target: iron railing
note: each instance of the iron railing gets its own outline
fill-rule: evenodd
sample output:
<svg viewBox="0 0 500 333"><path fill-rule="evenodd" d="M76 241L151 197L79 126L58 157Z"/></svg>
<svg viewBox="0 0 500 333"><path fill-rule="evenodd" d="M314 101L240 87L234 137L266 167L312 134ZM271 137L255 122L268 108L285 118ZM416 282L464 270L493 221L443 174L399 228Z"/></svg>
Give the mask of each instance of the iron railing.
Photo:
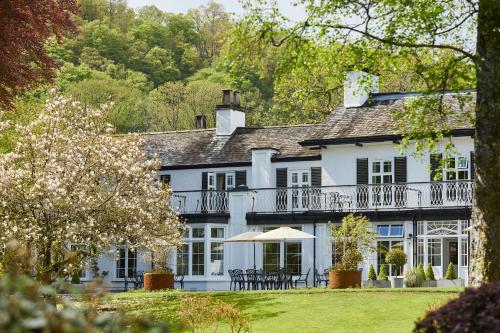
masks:
<svg viewBox="0 0 500 333"><path fill-rule="evenodd" d="M375 185L357 185L306 187L272 188L255 189L250 190L249 201L250 213L273 213L311 211L341 211L396 210L422 208L459 207L470 206L472 202L472 181L446 181L442 182L406 183Z"/></svg>
<svg viewBox="0 0 500 333"><path fill-rule="evenodd" d="M204 191L177 191L172 193L171 200L171 207L182 214L212 213L228 213L228 191L202 190Z"/></svg>
<svg viewBox="0 0 500 333"><path fill-rule="evenodd" d="M473 191L473 181L443 181L437 182L405 183L374 185L349 185L308 187L266 188L248 190L248 213L274 213L315 211L350 212L376 210L398 210L422 208L471 207ZM182 214L211 213L228 213L229 205L229 191L201 190L203 191L174 191L171 198L171 206Z"/></svg>

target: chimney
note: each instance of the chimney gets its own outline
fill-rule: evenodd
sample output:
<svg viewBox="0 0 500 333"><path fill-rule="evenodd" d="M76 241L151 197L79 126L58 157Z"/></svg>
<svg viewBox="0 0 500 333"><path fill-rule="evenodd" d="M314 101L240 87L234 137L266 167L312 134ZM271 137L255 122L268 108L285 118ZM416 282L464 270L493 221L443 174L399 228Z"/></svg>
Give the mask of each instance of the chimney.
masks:
<svg viewBox="0 0 500 333"><path fill-rule="evenodd" d="M205 129L207 128L206 115L196 115L195 118L195 129Z"/></svg>
<svg viewBox="0 0 500 333"><path fill-rule="evenodd" d="M367 73L362 71L355 71L351 72L348 72L344 84L344 108L360 107L364 105L368 99L371 93L378 93L378 77Z"/></svg>
<svg viewBox="0 0 500 333"><path fill-rule="evenodd" d="M241 127L245 127L245 114L244 110L240 106L240 93L235 91L229 90L223 90L222 103L216 106L216 136L228 136L232 134L236 128Z"/></svg>

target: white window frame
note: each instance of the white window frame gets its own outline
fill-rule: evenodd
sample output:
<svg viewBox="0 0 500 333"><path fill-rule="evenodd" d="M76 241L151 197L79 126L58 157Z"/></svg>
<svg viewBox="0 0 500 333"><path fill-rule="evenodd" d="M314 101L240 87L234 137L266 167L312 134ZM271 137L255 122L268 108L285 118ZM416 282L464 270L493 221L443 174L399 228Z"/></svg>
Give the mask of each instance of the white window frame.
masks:
<svg viewBox="0 0 500 333"><path fill-rule="evenodd" d="M453 159L454 161L454 168L448 167L448 163L447 162L443 171L444 175L443 174L443 179L449 181L447 180L454 181L459 181L470 180L470 170L469 165L470 161L465 157L463 156L456 156L448 158L448 160ZM468 176L464 179L459 179L459 172L463 172L465 171L467 175ZM452 171L455 175L455 179L449 179L450 173L452 173ZM459 166L459 162L461 161L465 161L465 166Z"/></svg>
<svg viewBox="0 0 500 333"><path fill-rule="evenodd" d="M133 277L118 277L117 271L118 267L119 256L114 260L114 264L113 271L114 279L118 281L125 281L125 279L133 279ZM128 265L129 258L128 255L129 248L126 246L117 246L115 250L116 251L116 255L118 255L118 251L121 249L125 249L125 273L127 273L129 268ZM134 250L135 256L135 268L137 274L139 261L138 258L138 250Z"/></svg>
<svg viewBox="0 0 500 333"><path fill-rule="evenodd" d="M289 190L290 194L288 197L289 203L288 207L292 207L293 210L307 210L311 204L311 169L292 169L288 171L288 183L290 188ZM297 176L297 182L293 182L293 176L295 173ZM296 206L294 206L294 198L297 198ZM303 180L304 175L307 175L307 181ZM304 190L299 190L302 188L307 188Z"/></svg>
<svg viewBox="0 0 500 333"><path fill-rule="evenodd" d="M218 224L194 224L188 226L188 232L182 241L188 245L188 274L184 276L189 280L196 280L201 278L204 280L214 280L227 278L227 250L224 241L227 236L227 226ZM211 242L218 243L223 243L224 245L222 256L223 256L223 260L222 264L223 270L223 275L211 275ZM193 243L202 241L204 250L204 270L203 275L193 275ZM219 228L223 229L224 237L222 238L211 238L211 232L212 228ZM193 237L193 228L203 228L204 232L203 238L199 237ZM176 261L174 266L177 272L177 252L175 258Z"/></svg>

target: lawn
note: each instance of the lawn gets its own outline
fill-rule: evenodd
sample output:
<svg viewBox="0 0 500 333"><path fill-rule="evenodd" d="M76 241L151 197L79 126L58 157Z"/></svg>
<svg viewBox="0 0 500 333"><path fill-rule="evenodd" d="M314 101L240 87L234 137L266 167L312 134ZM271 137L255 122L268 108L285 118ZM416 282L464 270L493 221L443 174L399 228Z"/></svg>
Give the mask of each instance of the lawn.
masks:
<svg viewBox="0 0 500 333"><path fill-rule="evenodd" d="M104 308L108 310L119 309L138 316L151 316L169 321L172 332L179 332L178 323L174 317L179 298L183 295L209 295L237 305L251 318L251 332L410 332L416 319L424 314L429 304L456 297L460 289L419 289L394 290L380 289L346 290L342 291L318 289L282 291L204 292L181 292L177 291L148 293L140 291L135 291L112 295L106 299Z"/></svg>

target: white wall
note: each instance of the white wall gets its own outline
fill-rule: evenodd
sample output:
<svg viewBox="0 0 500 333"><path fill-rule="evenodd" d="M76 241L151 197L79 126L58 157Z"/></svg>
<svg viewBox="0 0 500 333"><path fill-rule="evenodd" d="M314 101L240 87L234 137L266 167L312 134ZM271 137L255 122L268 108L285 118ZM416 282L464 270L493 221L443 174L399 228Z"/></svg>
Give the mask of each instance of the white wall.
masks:
<svg viewBox="0 0 500 333"><path fill-rule="evenodd" d="M370 162L377 159L393 160L397 156L401 156L398 145L391 142L385 142L383 143L371 143L363 144L362 148L352 144L346 145L329 146L322 150L322 162L323 170L322 179L323 185L352 185L356 184L356 158L368 158ZM418 160L412 155L414 151L414 146L411 146L406 154L408 156L407 163L407 175L408 182L426 182L430 181L429 164L430 154L426 153L421 160ZM473 139L469 137L452 138L457 152L465 157L469 158L470 153L473 149ZM446 142L439 143L439 151L444 153Z"/></svg>

